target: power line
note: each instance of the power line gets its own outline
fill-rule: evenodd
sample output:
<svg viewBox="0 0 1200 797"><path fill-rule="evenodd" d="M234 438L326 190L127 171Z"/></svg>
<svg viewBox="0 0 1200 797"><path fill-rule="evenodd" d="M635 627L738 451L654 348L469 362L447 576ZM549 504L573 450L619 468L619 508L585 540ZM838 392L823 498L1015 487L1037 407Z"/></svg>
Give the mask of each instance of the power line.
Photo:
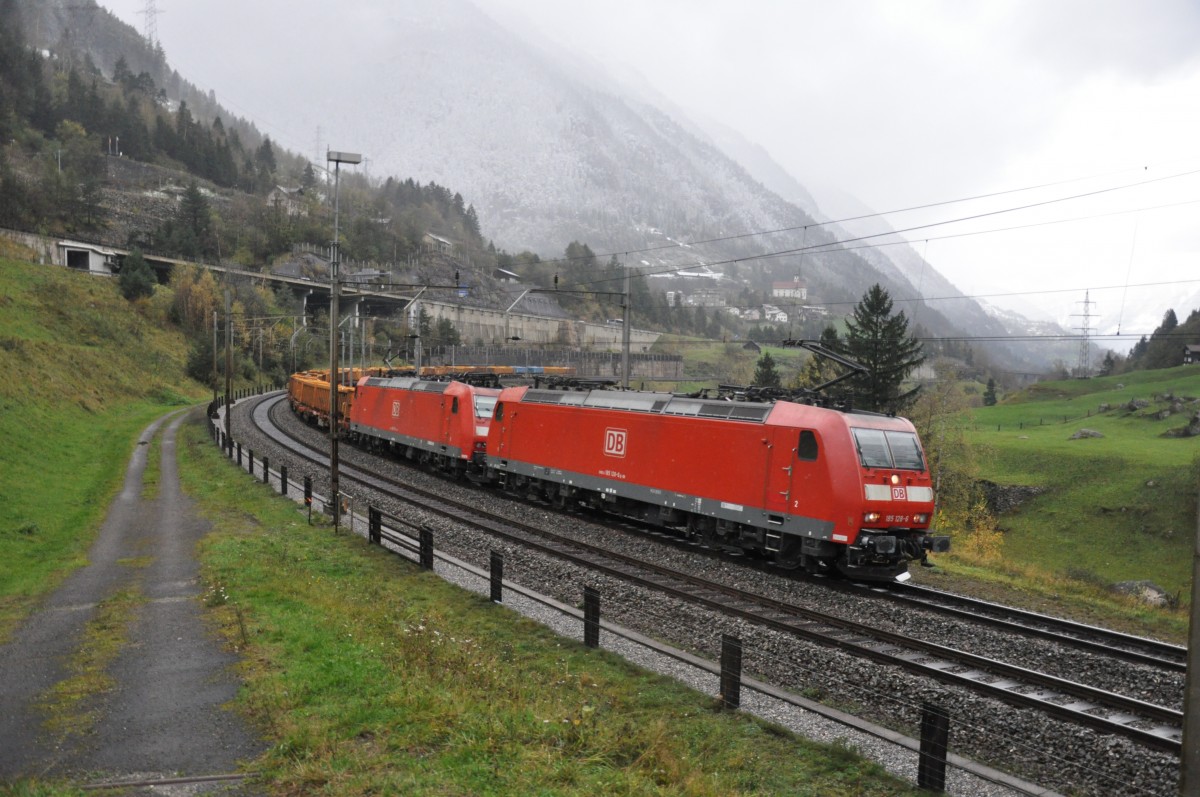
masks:
<svg viewBox="0 0 1200 797"><path fill-rule="evenodd" d="M1138 208L1107 212L1025 224L1006 227L929 237L920 240L925 242L947 240L971 236L1013 231L1111 217L1179 207L1186 205L1200 203L1200 199L1195 199ZM818 250L817 254L823 252L850 251L860 249L904 245L913 245L908 239L832 249ZM837 244L827 244L832 247Z"/></svg>
<svg viewBox="0 0 1200 797"><path fill-rule="evenodd" d="M1127 168L1114 171L1012 189L896 209L825 221L814 221L809 224L779 228L684 242L679 242L618 253L606 253L593 255L597 259L620 254L642 254L678 248L685 245L689 247L802 230L806 233L809 227L831 226L862 220L1008 195L1105 177L1135 170ZM540 261L544 263L569 263L578 258L558 258ZM1119 186L1104 190L1114 190L1143 184L1136 183L1131 186ZM833 246L839 243L835 241L824 246ZM1150 167L1139 167L1144 171Z"/></svg>
<svg viewBox="0 0 1200 797"><path fill-rule="evenodd" d="M1200 169L1197 169L1142 181L1090 191L1022 205L893 230L859 236L830 243L816 244L809 246L703 263L697 262L690 265L701 266L724 265L796 254L805 251L836 251L827 247L859 242L890 235L897 235L968 221L1016 212L1104 194L1199 174ZM688 268L688 263L669 267L643 274L668 273ZM611 279L602 279L583 284L611 281ZM559 261L542 261L554 263Z"/></svg>

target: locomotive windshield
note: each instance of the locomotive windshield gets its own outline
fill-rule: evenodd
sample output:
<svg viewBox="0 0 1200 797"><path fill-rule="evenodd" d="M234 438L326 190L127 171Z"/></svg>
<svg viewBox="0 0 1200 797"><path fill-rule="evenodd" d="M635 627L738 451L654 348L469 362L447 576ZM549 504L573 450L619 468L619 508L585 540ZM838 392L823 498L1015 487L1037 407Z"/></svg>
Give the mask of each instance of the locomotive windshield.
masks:
<svg viewBox="0 0 1200 797"><path fill-rule="evenodd" d="M475 395L474 399L475 417L481 419L491 418L498 397L494 396Z"/></svg>
<svg viewBox="0 0 1200 797"><path fill-rule="evenodd" d="M924 470L923 457L915 433L856 428L852 430L863 467Z"/></svg>

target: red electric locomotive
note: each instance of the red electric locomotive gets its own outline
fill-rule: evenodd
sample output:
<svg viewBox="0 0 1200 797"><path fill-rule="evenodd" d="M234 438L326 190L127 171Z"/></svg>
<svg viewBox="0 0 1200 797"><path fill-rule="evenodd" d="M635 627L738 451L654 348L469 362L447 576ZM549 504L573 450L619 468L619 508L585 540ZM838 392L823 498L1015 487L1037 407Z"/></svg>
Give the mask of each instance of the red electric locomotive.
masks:
<svg viewBox="0 0 1200 797"><path fill-rule="evenodd" d="M909 420L875 414L844 412L781 401L772 404L677 397L672 394L604 391L566 392L515 387L501 391L487 441L488 474L511 490L539 495L557 503L580 502L679 529L709 544L763 553L784 566L872 579L905 577L908 562L948 548L948 538L927 534L934 509L933 489L917 434Z"/></svg>
<svg viewBox="0 0 1200 797"><path fill-rule="evenodd" d="M476 387L460 382L436 382L404 377L396 378L365 377L359 381L350 414L349 428L352 436L373 447L387 446L409 458L450 471L462 471L473 465L482 470L488 427L499 390Z"/></svg>

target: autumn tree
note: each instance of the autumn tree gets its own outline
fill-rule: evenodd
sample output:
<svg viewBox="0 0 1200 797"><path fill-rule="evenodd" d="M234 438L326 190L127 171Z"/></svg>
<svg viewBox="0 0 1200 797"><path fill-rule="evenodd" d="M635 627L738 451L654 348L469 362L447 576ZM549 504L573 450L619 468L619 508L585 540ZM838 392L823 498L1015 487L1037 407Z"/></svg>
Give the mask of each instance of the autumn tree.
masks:
<svg viewBox="0 0 1200 797"><path fill-rule="evenodd" d="M194 266L181 266L173 268L170 282L174 296L171 308L172 319L183 328L193 333L211 332L213 311L219 308L221 299L216 281L210 270Z"/></svg>

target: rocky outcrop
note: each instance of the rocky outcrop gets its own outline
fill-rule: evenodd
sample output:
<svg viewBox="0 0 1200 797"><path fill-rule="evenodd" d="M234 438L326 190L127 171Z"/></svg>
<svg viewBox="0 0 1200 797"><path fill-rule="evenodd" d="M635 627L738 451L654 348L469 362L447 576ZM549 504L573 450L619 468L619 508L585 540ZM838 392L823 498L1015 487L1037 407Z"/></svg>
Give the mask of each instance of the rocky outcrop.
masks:
<svg viewBox="0 0 1200 797"><path fill-rule="evenodd" d="M1195 437L1200 436L1200 412L1196 412L1192 417L1188 425L1169 430L1163 434L1164 437L1173 438L1178 438Z"/></svg>
<svg viewBox="0 0 1200 797"><path fill-rule="evenodd" d="M989 510L994 515L998 515L1018 509L1025 502L1045 492L1045 488L1037 486L1003 485L987 480L979 480L977 484L982 493Z"/></svg>
<svg viewBox="0 0 1200 797"><path fill-rule="evenodd" d="M1119 582L1115 584L1110 588L1116 592L1134 597L1140 602L1153 607L1175 607L1178 603L1178 599L1168 593L1161 587L1148 580Z"/></svg>

